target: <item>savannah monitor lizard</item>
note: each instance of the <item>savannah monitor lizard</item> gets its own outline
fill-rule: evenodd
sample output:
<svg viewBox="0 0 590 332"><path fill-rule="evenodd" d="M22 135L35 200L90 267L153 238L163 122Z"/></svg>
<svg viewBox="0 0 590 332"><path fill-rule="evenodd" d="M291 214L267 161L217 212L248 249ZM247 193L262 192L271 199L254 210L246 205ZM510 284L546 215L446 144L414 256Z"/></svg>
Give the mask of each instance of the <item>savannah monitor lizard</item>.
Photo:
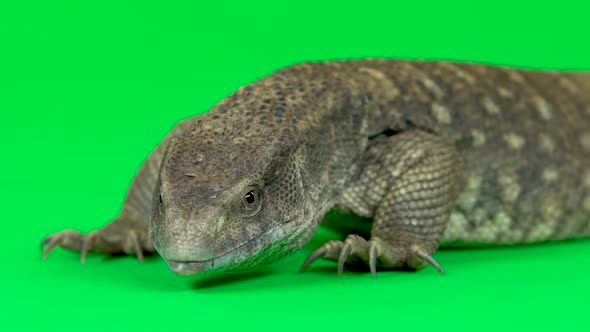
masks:
<svg viewBox="0 0 590 332"><path fill-rule="evenodd" d="M135 254L142 261L144 253L157 251L175 273L186 275L215 270L233 270L269 263L304 247L328 211L335 209L373 219L370 239L351 234L343 241L329 241L312 253L303 268L319 257L337 261L339 275L347 263L367 264L374 277L378 268L406 267L417 269L429 264L444 272L432 255L441 243L476 243L507 244L562 239L590 235L590 73L535 71L467 63L368 59L293 65L239 89L203 115L181 121L153 151L138 172L129 189L120 215L104 228L85 234L69 229L48 236L43 242L45 258L56 246L80 252L83 263L88 251Z"/></svg>

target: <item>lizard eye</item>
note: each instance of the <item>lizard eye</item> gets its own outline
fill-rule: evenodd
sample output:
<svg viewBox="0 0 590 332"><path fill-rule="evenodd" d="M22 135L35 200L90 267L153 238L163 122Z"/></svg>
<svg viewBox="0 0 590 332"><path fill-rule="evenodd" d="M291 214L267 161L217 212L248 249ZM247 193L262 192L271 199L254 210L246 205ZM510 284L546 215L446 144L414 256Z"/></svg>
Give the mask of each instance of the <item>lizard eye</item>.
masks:
<svg viewBox="0 0 590 332"><path fill-rule="evenodd" d="M256 206L258 199L258 193L255 191L252 190L248 192L243 196L243 206L249 209L253 208Z"/></svg>
<svg viewBox="0 0 590 332"><path fill-rule="evenodd" d="M250 189L248 192L243 195L242 200L242 204L247 213L250 215L257 213L260 208L261 198L260 191L256 189Z"/></svg>

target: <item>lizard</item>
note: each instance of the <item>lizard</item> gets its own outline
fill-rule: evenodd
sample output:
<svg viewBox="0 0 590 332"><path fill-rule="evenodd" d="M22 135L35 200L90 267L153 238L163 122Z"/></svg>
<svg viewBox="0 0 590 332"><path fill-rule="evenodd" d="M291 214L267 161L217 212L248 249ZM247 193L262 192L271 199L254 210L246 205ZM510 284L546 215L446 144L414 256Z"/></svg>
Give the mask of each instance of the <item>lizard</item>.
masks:
<svg viewBox="0 0 590 332"><path fill-rule="evenodd" d="M56 246L80 252L83 264L89 251L134 254L142 262L144 253L159 253L173 271L181 275L242 269L273 262L305 246L327 212L336 210L372 219L370 238L351 233L342 241L333 239L316 249L304 263L302 271L319 257L337 262L338 275L350 264L363 264L375 278L377 269L403 268L420 269L431 264L443 274L444 270L432 255L441 245L473 243L494 244L524 243L590 236L590 74L585 72L537 70L454 61L386 59L366 59L302 63L286 67L237 90L204 114L180 121L147 158L131 184L119 216L103 228L86 234L70 229L54 233L43 239L43 260Z"/></svg>

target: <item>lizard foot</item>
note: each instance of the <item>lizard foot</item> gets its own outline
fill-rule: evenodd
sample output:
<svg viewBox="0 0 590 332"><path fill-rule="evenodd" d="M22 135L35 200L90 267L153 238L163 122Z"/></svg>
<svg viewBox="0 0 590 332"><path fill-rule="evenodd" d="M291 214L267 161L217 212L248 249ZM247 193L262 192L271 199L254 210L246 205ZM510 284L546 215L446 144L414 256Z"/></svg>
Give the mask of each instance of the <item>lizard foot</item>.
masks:
<svg viewBox="0 0 590 332"><path fill-rule="evenodd" d="M81 263L85 264L87 253L91 251L113 254L121 253L130 254L135 254L141 263L144 259L144 252L154 252L154 249L147 235L132 229L115 227L111 228L109 226L102 229L90 232L89 234L83 234L75 230L70 229L61 231L47 236L42 242L43 256L44 261L52 250L59 247L74 251L79 251L81 254Z"/></svg>
<svg viewBox="0 0 590 332"><path fill-rule="evenodd" d="M441 274L444 274L444 270L429 253L428 247L417 242L397 242L389 243L375 237L368 241L357 235L351 234L343 241L329 241L313 252L307 259L301 269L302 273L312 262L321 257L338 262L338 276L342 275L345 263L355 263L359 261L363 261L369 265L372 276L376 278L376 269L377 265L390 268L407 266L414 269L418 269L430 264L434 266Z"/></svg>

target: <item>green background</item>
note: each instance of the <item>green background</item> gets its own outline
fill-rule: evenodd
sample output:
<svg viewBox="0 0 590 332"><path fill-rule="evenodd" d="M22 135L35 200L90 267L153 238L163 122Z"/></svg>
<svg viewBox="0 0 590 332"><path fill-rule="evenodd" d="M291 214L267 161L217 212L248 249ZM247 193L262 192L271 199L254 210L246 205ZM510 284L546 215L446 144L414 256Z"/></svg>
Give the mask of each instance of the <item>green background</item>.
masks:
<svg viewBox="0 0 590 332"><path fill-rule="evenodd" d="M419 331L542 330L590 331L590 239L529 246L440 251L435 256L448 272L442 278L432 267L416 272L381 272L375 280L368 273L348 272L338 279L334 262L318 262L304 274L296 272L307 254L322 242L339 236L322 229L305 249L278 263L249 272L209 278L175 276L157 256L140 265L133 257L111 258L92 253L83 267L76 254L57 249L43 262L38 243L48 233L72 227L86 232L101 226L117 215L129 182L147 154L178 120L203 112L241 86L288 65L308 60L355 58L371 56L465 60L539 68L590 69L590 1L452 1L326 2L320 1L270 2L157 2L119 1L34 1L0 5L0 132L1 152L0 181L1 217L0 330L130 331L319 330Z"/></svg>

